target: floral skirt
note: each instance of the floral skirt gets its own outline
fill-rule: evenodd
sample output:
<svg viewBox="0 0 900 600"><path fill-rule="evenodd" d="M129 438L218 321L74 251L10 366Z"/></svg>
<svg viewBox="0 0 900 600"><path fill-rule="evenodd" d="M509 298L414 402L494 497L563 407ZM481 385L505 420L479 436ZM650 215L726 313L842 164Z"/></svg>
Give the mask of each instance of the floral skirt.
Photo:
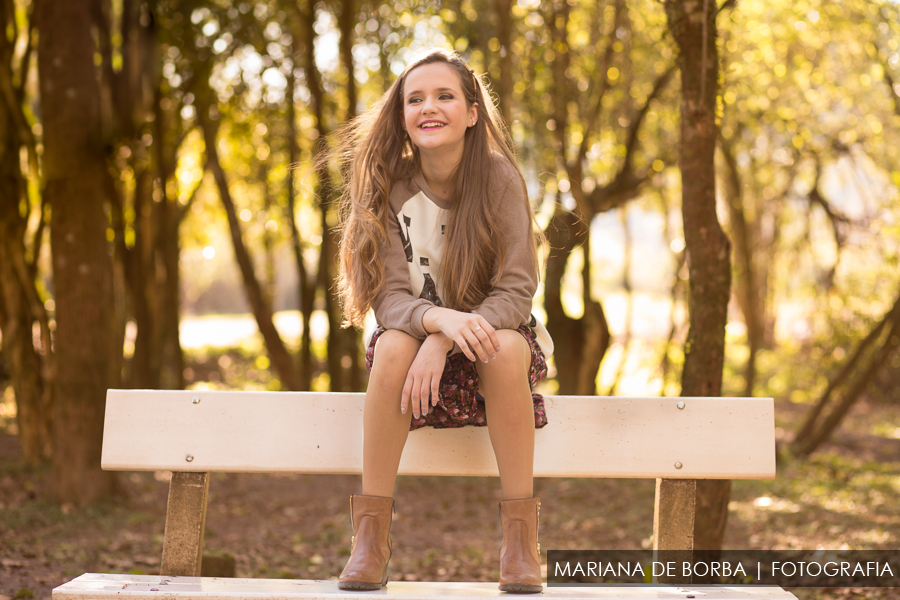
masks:
<svg viewBox="0 0 900 600"><path fill-rule="evenodd" d="M439 389L439 401L426 416L412 417L410 431L426 426L437 428L456 428L468 425L479 426L487 426L484 399L478 391L479 379L476 364L468 359L461 351L447 358ZM526 340L531 350L531 366L529 376L529 384L531 389L548 374L546 360L533 332L526 324L517 328ZM532 392L535 428L543 428L547 423L546 413L543 396ZM375 346L379 337L387 330L379 326L375 331L367 348L366 359L367 368L371 371L374 357Z"/></svg>

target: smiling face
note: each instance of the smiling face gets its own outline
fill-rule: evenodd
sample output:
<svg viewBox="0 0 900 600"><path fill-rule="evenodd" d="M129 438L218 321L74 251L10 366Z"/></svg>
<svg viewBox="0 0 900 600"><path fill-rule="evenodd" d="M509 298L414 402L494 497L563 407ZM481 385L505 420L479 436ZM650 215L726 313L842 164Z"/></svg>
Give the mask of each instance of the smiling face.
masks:
<svg viewBox="0 0 900 600"><path fill-rule="evenodd" d="M413 143L423 153L462 153L465 131L476 122L477 116L477 104L468 107L461 85L460 78L454 68L445 63L432 63L416 67L406 75L403 88L404 125Z"/></svg>

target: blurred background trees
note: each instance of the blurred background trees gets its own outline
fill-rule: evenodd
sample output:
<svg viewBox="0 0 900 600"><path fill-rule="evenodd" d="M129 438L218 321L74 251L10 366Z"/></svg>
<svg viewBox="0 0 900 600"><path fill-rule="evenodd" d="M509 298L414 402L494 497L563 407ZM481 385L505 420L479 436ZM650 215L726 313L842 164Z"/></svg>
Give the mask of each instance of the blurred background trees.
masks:
<svg viewBox="0 0 900 600"><path fill-rule="evenodd" d="M770 395L810 413L794 442L797 453L812 453L859 397L892 398L900 368L896 310L900 195L900 14L892 0L709 1L713 78L703 88L715 104L714 196L707 197L700 216L720 224L731 243L731 288L725 323L713 323L691 308L690 293L711 282L686 255L707 225L683 227L682 174L679 162L696 148L682 143L682 52L665 3L654 0L457 0L411 3L352 0L80 0L63 7L47 0L0 0L0 60L0 424L17 433L25 460L57 464L59 496L84 502L114 489L92 468L106 387L362 390L365 384L362 333L343 329L333 287L336 245L334 200L341 173L314 165L336 128L372 105L418 47L451 46L487 75L513 136L534 205L550 242L535 312L546 321L557 347L550 393L642 395L700 393ZM699 383L681 386L686 357L696 350L688 331L724 325L724 367L702 360Z"/></svg>

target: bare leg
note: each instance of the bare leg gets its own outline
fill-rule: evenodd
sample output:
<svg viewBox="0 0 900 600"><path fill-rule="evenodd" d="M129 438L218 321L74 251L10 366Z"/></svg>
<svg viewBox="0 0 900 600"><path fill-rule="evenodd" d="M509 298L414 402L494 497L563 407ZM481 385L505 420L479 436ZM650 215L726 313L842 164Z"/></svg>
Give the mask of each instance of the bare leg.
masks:
<svg viewBox="0 0 900 600"><path fill-rule="evenodd" d="M398 330L388 330L377 339L373 365L366 393L364 409L364 428L362 494L372 496L392 497L401 455L407 438L412 414L411 409L405 415L400 412L401 393L409 369L421 345L420 341Z"/></svg>
<svg viewBox="0 0 900 600"><path fill-rule="evenodd" d="M485 399L486 413L490 438L498 464L504 500L533 498L534 422L533 405L528 377L531 361L530 349L527 342L521 334L513 330L497 330L501 349L496 358L486 363L477 362L480 392Z"/></svg>

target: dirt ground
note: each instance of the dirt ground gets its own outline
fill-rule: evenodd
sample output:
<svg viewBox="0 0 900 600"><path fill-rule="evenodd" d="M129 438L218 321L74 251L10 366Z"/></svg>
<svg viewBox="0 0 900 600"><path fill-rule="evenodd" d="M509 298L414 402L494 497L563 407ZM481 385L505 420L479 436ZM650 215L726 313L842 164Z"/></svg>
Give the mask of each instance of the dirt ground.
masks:
<svg viewBox="0 0 900 600"><path fill-rule="evenodd" d="M900 423L900 407L859 405L833 443L808 461L782 460L775 481L734 481L725 548L824 548L887 549L900 547L900 440L872 434L874 423ZM158 574L163 534L168 472L122 473L121 477L129 498L80 510L48 500L49 471L23 467L18 461L17 439L0 433L0 600L50 598L52 588L86 572ZM206 552L233 554L238 577L336 579L350 550L349 496L358 490L357 476L214 474L211 480L205 544ZM498 519L499 485L497 479L401 477L398 483L393 529L394 553L390 568L391 580L496 581L500 532ZM647 548L652 545L654 482L649 480L605 480L537 479L536 494L542 498L541 549ZM900 598L900 589L793 589L800 599ZM790 420L798 410L789 405L779 408L780 419Z"/></svg>

